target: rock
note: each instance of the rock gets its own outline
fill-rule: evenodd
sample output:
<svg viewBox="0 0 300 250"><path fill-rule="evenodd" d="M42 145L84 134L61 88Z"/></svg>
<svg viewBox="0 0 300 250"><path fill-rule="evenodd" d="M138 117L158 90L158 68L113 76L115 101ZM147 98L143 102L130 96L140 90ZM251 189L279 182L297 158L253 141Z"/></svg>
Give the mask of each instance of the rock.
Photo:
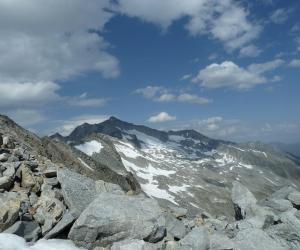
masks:
<svg viewBox="0 0 300 250"><path fill-rule="evenodd" d="M34 221L19 221L12 225L11 227L4 231L4 233L8 233L17 235L23 238L28 242L33 242L37 241L41 233L41 230L38 224Z"/></svg>
<svg viewBox="0 0 300 250"><path fill-rule="evenodd" d="M165 219L160 208L155 200L154 200L140 196L129 196L106 193L102 193L86 208L74 224L69 234L69 238L71 239L80 246L90 248L98 246L104 246L113 242L128 238L137 239L145 239L150 236L157 239L155 233L161 234L161 230L160 228L165 226Z"/></svg>
<svg viewBox="0 0 300 250"><path fill-rule="evenodd" d="M47 169L47 170L43 172L43 174L46 178L50 178L57 177L57 172L56 168L51 168Z"/></svg>
<svg viewBox="0 0 300 250"><path fill-rule="evenodd" d="M36 211L34 215L33 216L36 221L41 225L42 225L42 234L44 235L48 233L57 223L60 220L66 209L62 202L52 197L48 197L43 195L39 199L37 203L33 207Z"/></svg>
<svg viewBox="0 0 300 250"><path fill-rule="evenodd" d="M150 235L145 238L144 237L144 241L152 243L156 243L162 240L166 235L166 227L164 226L160 226L156 228Z"/></svg>
<svg viewBox="0 0 300 250"><path fill-rule="evenodd" d="M6 176L2 176L4 177L0 177L0 189L8 190L12 185L12 181L10 177Z"/></svg>
<svg viewBox="0 0 300 250"><path fill-rule="evenodd" d="M210 241L207 229L205 227L201 226L202 227L196 227L181 240L178 243L178 247L177 245L176 250L208 250L210 246Z"/></svg>
<svg viewBox="0 0 300 250"><path fill-rule="evenodd" d="M293 208L293 209L283 213L280 216L280 220L284 223L286 224L295 231L298 232L300 232L300 221L296 216L296 214L297 210Z"/></svg>
<svg viewBox="0 0 300 250"><path fill-rule="evenodd" d="M33 206L38 202L38 195L37 197L36 193L31 192L29 196L29 200L32 207Z"/></svg>
<svg viewBox="0 0 300 250"><path fill-rule="evenodd" d="M182 239L187 234L187 230L185 226L182 221L178 220L172 216L168 214L165 215L166 221L166 225L168 237L169 236L173 237L177 239Z"/></svg>
<svg viewBox="0 0 300 250"><path fill-rule="evenodd" d="M12 149L14 148L14 144L9 136L3 136L2 139L3 137L2 147Z"/></svg>
<svg viewBox="0 0 300 250"><path fill-rule="evenodd" d="M3 153L1 154L0 155L0 162L6 162L9 158L10 155L7 153Z"/></svg>
<svg viewBox="0 0 300 250"><path fill-rule="evenodd" d="M55 177L51 178L46 178L45 177L44 182L46 185L53 186L54 187L59 185L58 179Z"/></svg>
<svg viewBox="0 0 300 250"><path fill-rule="evenodd" d="M294 188L290 186L285 186L287 187L284 187L278 190L270 196L270 198L275 199L287 199L288 195L293 192L296 191L295 188Z"/></svg>
<svg viewBox="0 0 300 250"><path fill-rule="evenodd" d="M295 207L299 207L300 210L300 193L298 192L293 192L289 194L287 198L288 198L288 199Z"/></svg>
<svg viewBox="0 0 300 250"><path fill-rule="evenodd" d="M0 136L0 148L3 144L3 138L1 133Z"/></svg>
<svg viewBox="0 0 300 250"><path fill-rule="evenodd" d="M37 177L35 177L30 169L26 167L23 167L21 170L21 186L25 188L29 188L30 190L34 192L38 192L40 190L41 184L39 180Z"/></svg>
<svg viewBox="0 0 300 250"><path fill-rule="evenodd" d="M120 194L124 194L124 191L118 185L110 183L105 182L101 180L97 180L96 182L95 180L95 185L97 193L107 192L110 193Z"/></svg>
<svg viewBox="0 0 300 250"><path fill-rule="evenodd" d="M216 233L217 234L212 234L210 237L210 249L215 250L236 249L235 250L237 249L235 242L231 239L227 237L228 236L222 234Z"/></svg>
<svg viewBox="0 0 300 250"><path fill-rule="evenodd" d="M290 201L283 199L268 199L260 203L263 207L264 206L271 208L272 210L276 210L273 212L281 213L289 210L293 208L293 206Z"/></svg>
<svg viewBox="0 0 300 250"><path fill-rule="evenodd" d="M20 206L20 198L18 194L16 193L0 193L0 232L2 232L9 227L14 224L14 222L18 219Z"/></svg>
<svg viewBox="0 0 300 250"><path fill-rule="evenodd" d="M111 250L157 250L161 249L161 244L157 245L155 244L151 244L144 241L143 240L129 239L130 240L126 240L114 243L111 248Z"/></svg>
<svg viewBox="0 0 300 250"><path fill-rule="evenodd" d="M116 185L99 181L95 182L95 181L91 179L67 169L62 169L58 171L57 176L58 180L61 184L63 197L65 202L71 210L74 215L78 218L83 211L100 193L114 190Z"/></svg>
<svg viewBox="0 0 300 250"><path fill-rule="evenodd" d="M26 164L30 169L32 171L37 170L35 169L39 166L37 161L27 161Z"/></svg>
<svg viewBox="0 0 300 250"><path fill-rule="evenodd" d="M46 239L50 239L55 237L61 233L66 229L70 227L72 227L71 226L75 220L75 218L68 210L63 216L61 220L55 225L56 226L43 237Z"/></svg>
<svg viewBox="0 0 300 250"><path fill-rule="evenodd" d="M238 220L246 218L247 213L249 209L251 206L255 206L257 201L253 194L244 186L239 182L235 181L234 181L231 195L232 201L234 205L235 213L236 220Z"/></svg>
<svg viewBox="0 0 300 250"><path fill-rule="evenodd" d="M185 217L186 216L188 211L187 210L187 209L181 207L173 206L169 205L168 207L171 213L177 218Z"/></svg>
<svg viewBox="0 0 300 250"><path fill-rule="evenodd" d="M247 229L240 231L234 239L237 245L238 249L243 250L289 250L283 246L272 239L267 233L260 229L255 229L251 228L253 229Z"/></svg>
<svg viewBox="0 0 300 250"><path fill-rule="evenodd" d="M6 176L12 179L14 179L15 172L15 168L12 164L12 166L7 166L5 171L3 172L3 176Z"/></svg>

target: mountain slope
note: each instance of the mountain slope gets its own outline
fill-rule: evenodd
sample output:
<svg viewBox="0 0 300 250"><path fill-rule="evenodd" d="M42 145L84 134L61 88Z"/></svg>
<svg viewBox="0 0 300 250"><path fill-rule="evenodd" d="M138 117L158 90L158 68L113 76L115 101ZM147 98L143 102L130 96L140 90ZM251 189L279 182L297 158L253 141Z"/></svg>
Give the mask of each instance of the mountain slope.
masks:
<svg viewBox="0 0 300 250"><path fill-rule="evenodd" d="M127 170L133 172L139 181L144 192L150 196L158 199L161 204L169 206L171 204L183 206L189 209L190 213L197 213L202 210L209 211L214 214L221 214L232 215L233 205L230 199L230 191L233 181L238 180L245 184L258 197L262 197L285 185L290 185L298 186L300 178L300 168L293 157L264 144L256 143L241 144L211 139L193 130L173 131L161 131L121 121L112 116L109 120L94 125L84 124L78 127L68 136L63 139L78 149L90 154L95 160L101 153L101 148L88 151L87 146L93 141L100 141L96 139L103 134L107 134L120 155Z"/></svg>

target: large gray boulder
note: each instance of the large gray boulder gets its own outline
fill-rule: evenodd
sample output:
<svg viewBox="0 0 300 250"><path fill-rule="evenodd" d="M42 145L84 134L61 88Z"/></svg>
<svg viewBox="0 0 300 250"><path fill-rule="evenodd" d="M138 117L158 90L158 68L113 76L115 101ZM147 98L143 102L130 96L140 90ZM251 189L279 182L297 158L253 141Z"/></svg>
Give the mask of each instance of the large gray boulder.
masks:
<svg viewBox="0 0 300 250"><path fill-rule="evenodd" d="M74 224L69 234L69 238L73 240L77 245L89 248L100 246L105 246L114 242L126 239L152 239L161 240L156 237L161 234L161 230L165 225L165 219L161 210L156 201L151 199L140 196L130 196L106 193L102 193L86 208Z"/></svg>
<svg viewBox="0 0 300 250"><path fill-rule="evenodd" d="M247 229L240 231L234 239L237 245L238 249L243 250L287 250L289 249L277 242L267 234L267 233L260 229L256 229L252 228L253 229Z"/></svg>
<svg viewBox="0 0 300 250"><path fill-rule="evenodd" d="M61 185L63 197L65 202L75 217L77 218L90 203L96 198L98 194L105 192L119 193L123 193L122 189L116 184L106 183L102 181L95 181L89 178L65 168L61 169L57 172L57 178Z"/></svg>
<svg viewBox="0 0 300 250"><path fill-rule="evenodd" d="M300 193L298 192L293 192L289 194L288 197L287 197L290 202L292 202L292 203L295 207L299 207L300 209Z"/></svg>
<svg viewBox="0 0 300 250"><path fill-rule="evenodd" d="M161 249L161 244L153 244L146 242L142 240L132 239L128 239L130 240L126 240L114 243L111 248L111 250L157 250Z"/></svg>
<svg viewBox="0 0 300 250"><path fill-rule="evenodd" d="M34 221L19 221L12 225L11 227L4 231L4 233L14 234L19 236L23 238L28 242L36 242L41 234L41 229L38 224Z"/></svg>
<svg viewBox="0 0 300 250"><path fill-rule="evenodd" d="M234 180L231 196L233 204L234 204L235 214L236 219L238 220L246 218L247 213L251 210L251 207L255 206L257 201L253 194L244 186L239 182L235 181Z"/></svg>
<svg viewBox="0 0 300 250"><path fill-rule="evenodd" d="M208 250L210 247L210 241L207 229L205 227L201 226L202 227L196 227L188 234L181 240L178 242L178 246L174 249L179 250Z"/></svg>

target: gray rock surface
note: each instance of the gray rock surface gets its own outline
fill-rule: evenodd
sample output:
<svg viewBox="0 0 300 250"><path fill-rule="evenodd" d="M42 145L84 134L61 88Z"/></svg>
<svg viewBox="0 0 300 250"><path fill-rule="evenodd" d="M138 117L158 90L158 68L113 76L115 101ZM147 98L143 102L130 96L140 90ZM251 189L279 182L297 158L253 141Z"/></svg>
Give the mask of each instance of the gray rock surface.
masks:
<svg viewBox="0 0 300 250"><path fill-rule="evenodd" d="M178 243L176 250L208 250L210 246L210 241L208 233L208 231L205 227L201 226L202 227L196 227L188 234L181 240Z"/></svg>
<svg viewBox="0 0 300 250"><path fill-rule="evenodd" d="M28 242L34 242L38 240L41 234L41 229L38 224L34 221L19 221L3 232L6 233L15 234L23 238Z"/></svg>
<svg viewBox="0 0 300 250"><path fill-rule="evenodd" d="M111 250L157 250L161 249L161 244L154 244L148 243L142 240L132 239L128 239L130 240L126 240L114 243L111 248Z"/></svg>
<svg viewBox="0 0 300 250"><path fill-rule="evenodd" d="M300 193L298 192L293 192L288 195L288 200L294 204L296 206L300 206Z"/></svg>
<svg viewBox="0 0 300 250"><path fill-rule="evenodd" d="M69 237L80 246L91 248L91 247L102 246L124 239L144 239L150 236L154 237L158 229L165 226L165 219L156 201L148 198L102 193L86 208L74 224L70 232Z"/></svg>

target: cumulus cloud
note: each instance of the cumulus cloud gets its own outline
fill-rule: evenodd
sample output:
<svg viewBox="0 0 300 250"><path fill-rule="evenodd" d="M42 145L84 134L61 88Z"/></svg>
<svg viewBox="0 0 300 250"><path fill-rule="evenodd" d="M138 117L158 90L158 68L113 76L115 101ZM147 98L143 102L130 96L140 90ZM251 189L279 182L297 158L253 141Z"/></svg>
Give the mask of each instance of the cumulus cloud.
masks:
<svg viewBox="0 0 300 250"><path fill-rule="evenodd" d="M87 93L84 93L78 97L73 97L69 98L68 102L71 106L86 107L102 107L106 104L107 100L108 99L102 98L89 98L87 97Z"/></svg>
<svg viewBox="0 0 300 250"><path fill-rule="evenodd" d="M245 68L239 66L233 62L229 61L226 61L220 64L214 63L199 71L198 75L191 80L196 83L200 83L202 87L210 89L223 88L230 88L240 90L247 90L252 88L257 85L266 83L268 80L264 74L277 68L285 62L281 59L277 59L272 61L264 63L258 64L252 64Z"/></svg>
<svg viewBox="0 0 300 250"><path fill-rule="evenodd" d="M159 86L146 86L148 87L138 89L133 92L136 94L140 94L145 98L158 102L177 102L181 103L200 104L207 104L212 102L212 100L205 97L202 97L195 94L185 93L175 93L175 91L171 91L163 87Z"/></svg>
<svg viewBox="0 0 300 250"><path fill-rule="evenodd" d="M97 124L102 122L108 119L110 117L107 115L90 115L86 114L88 115L84 115L73 117L67 120L57 121L58 125L55 129L56 130L49 132L51 133L58 132L63 135L66 136L70 134L76 127L85 123L92 124Z"/></svg>
<svg viewBox="0 0 300 250"><path fill-rule="evenodd" d="M40 105L52 101L56 101L60 99L60 98L57 92L60 88L58 84L51 82L40 82L30 83L32 82L18 83L14 82L10 83L0 83L0 107L10 107L10 108L18 106L31 106Z"/></svg>
<svg viewBox="0 0 300 250"><path fill-rule="evenodd" d="M188 16L188 20L185 27L191 35L195 35L195 36L207 34L211 37L224 43L225 47L230 50L235 50L249 43L260 35L261 28L259 25L254 23L249 20L248 11L241 5L232 0L218 1L220 0L187 0L183 1L179 0L122 0L118 0L118 4L117 11L132 17L136 17L148 22L153 23L161 27L165 30L175 21Z"/></svg>
<svg viewBox="0 0 300 250"><path fill-rule="evenodd" d="M77 248L71 241L67 240L59 240L55 239L47 240L40 240L34 244L35 245L30 246L26 243L24 239L16 235L11 234L1 233L0 236L0 249L15 250L54 250L58 249L63 250L80 250L80 248Z"/></svg>
<svg viewBox="0 0 300 250"><path fill-rule="evenodd" d="M298 59L294 59L289 63L289 67L300 67L300 60Z"/></svg>
<svg viewBox="0 0 300 250"><path fill-rule="evenodd" d="M176 120L176 116L169 115L167 112L162 112L158 114L150 117L147 121L151 123L160 123L165 122L172 121Z"/></svg>

